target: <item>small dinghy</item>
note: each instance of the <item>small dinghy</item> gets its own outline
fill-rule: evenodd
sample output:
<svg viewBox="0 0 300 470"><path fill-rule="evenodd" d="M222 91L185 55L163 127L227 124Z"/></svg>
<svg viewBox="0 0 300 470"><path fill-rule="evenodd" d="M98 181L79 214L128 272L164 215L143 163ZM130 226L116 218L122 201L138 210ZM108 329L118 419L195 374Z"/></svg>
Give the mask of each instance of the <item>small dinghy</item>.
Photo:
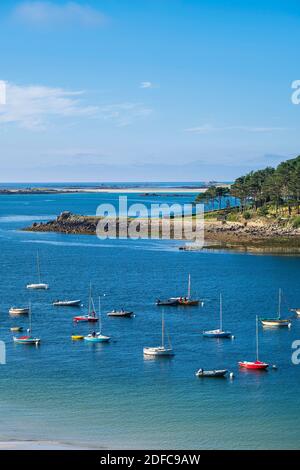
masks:
<svg viewBox="0 0 300 470"><path fill-rule="evenodd" d="M24 315L29 314L29 309L28 307L22 308L15 307L11 307L9 310L9 314L12 315Z"/></svg>
<svg viewBox="0 0 300 470"><path fill-rule="evenodd" d="M195 375L198 377L218 378L225 377L228 371L229 370L209 370L199 369L196 373Z"/></svg>
<svg viewBox="0 0 300 470"><path fill-rule="evenodd" d="M254 361L242 361L238 363L241 368L243 368L251 370L265 370L270 366L266 363L259 360L259 352L258 333L258 318L256 315L256 360Z"/></svg>
<svg viewBox="0 0 300 470"><path fill-rule="evenodd" d="M164 312L162 312L162 337L161 346L153 347L147 347L143 348L143 352L144 356L149 357L170 357L174 356L174 353L170 343L170 338L169 341L169 346L165 347L164 335L165 336Z"/></svg>
<svg viewBox="0 0 300 470"><path fill-rule="evenodd" d="M204 331L203 334L204 337L211 338L231 338L232 336L231 332L223 330L223 325L222 302L222 296L220 293L220 328L218 329L208 331Z"/></svg>
<svg viewBox="0 0 300 470"><path fill-rule="evenodd" d="M112 310L112 311L107 313L107 316L114 317L129 318L133 316L133 311L126 311L122 309L123 310Z"/></svg>
<svg viewBox="0 0 300 470"><path fill-rule="evenodd" d="M300 308L296 309L298 308L293 308L295 309L290 309L290 311L295 313L296 315L296 316L300 317Z"/></svg>
<svg viewBox="0 0 300 470"><path fill-rule="evenodd" d="M18 326L16 327L11 327L10 330L12 332L19 332L23 331L23 327Z"/></svg>
<svg viewBox="0 0 300 470"><path fill-rule="evenodd" d="M53 302L53 306L73 307L75 307L80 306L81 302L81 300L57 300Z"/></svg>
<svg viewBox="0 0 300 470"><path fill-rule="evenodd" d="M71 337L72 340L74 341L83 340L84 338L84 336L83 335L79 335L73 334Z"/></svg>

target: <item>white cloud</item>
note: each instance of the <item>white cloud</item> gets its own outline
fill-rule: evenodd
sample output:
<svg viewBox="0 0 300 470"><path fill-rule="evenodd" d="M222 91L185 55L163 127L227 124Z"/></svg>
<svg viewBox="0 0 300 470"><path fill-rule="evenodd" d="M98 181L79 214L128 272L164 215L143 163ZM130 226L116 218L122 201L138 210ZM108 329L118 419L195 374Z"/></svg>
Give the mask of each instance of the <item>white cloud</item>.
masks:
<svg viewBox="0 0 300 470"><path fill-rule="evenodd" d="M213 126L209 124L205 124L200 126L186 129L184 130L187 132L199 134L205 134L213 132L224 131L241 131L255 133L267 133L275 131L283 131L289 129L282 127L271 127L249 126L227 126L219 127Z"/></svg>
<svg viewBox="0 0 300 470"><path fill-rule="evenodd" d="M67 91L60 88L54 88L43 86L20 86L10 83L6 83L6 104L0 107L0 123L15 123L24 128L33 129L43 129L48 119L52 117L90 117L96 115L98 108L95 106L85 106L79 98L84 94L84 91Z"/></svg>
<svg viewBox="0 0 300 470"><path fill-rule="evenodd" d="M153 82L148 81L144 81L140 83L140 88L145 89L156 88L157 86L152 83Z"/></svg>
<svg viewBox="0 0 300 470"><path fill-rule="evenodd" d="M152 109L144 107L143 103L138 103L124 102L126 103L111 104L104 106L100 108L100 113L105 120L110 120L114 121L117 125L121 127L126 126L132 124L135 120L140 119L146 118L152 113Z"/></svg>
<svg viewBox="0 0 300 470"><path fill-rule="evenodd" d="M102 13L88 5L84 5L74 2L67 2L63 4L59 4L48 1L28 1L18 4L13 13L13 17L23 23L33 26L46 26L50 25L59 26L57 25L64 26L74 24L89 27L102 25L105 22L106 18Z"/></svg>
<svg viewBox="0 0 300 470"><path fill-rule="evenodd" d="M49 122L60 118L75 118L88 119L86 118L100 119L111 122L117 126L124 126L129 125L138 120L145 118L151 114L152 110L144 107L143 103L133 103L129 102L101 105L93 105L85 104L83 100L86 91L70 91L59 88L48 87L39 85L31 86L21 86L9 83L6 83L6 105L0 105L0 124L9 124L13 123L23 128L34 130L44 130Z"/></svg>

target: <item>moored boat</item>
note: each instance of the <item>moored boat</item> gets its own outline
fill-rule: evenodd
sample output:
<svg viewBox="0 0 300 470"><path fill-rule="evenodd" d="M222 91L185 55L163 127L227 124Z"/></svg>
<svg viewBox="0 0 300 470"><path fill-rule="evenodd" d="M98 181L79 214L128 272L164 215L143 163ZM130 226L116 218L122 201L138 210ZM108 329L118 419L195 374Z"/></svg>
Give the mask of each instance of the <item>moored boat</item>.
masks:
<svg viewBox="0 0 300 470"><path fill-rule="evenodd" d="M178 304L178 305L183 306L198 306L200 301L196 299L192 299L191 296L191 277L189 273L188 280L188 291L187 296L177 298Z"/></svg>
<svg viewBox="0 0 300 470"><path fill-rule="evenodd" d="M157 299L156 304L158 306L175 306L179 305L178 300L178 298L171 298L169 299L163 300Z"/></svg>
<svg viewBox="0 0 300 470"><path fill-rule="evenodd" d="M114 317L129 318L133 316L133 311L127 311L122 309L120 310L112 310L112 311L107 313L107 316L112 317Z"/></svg>
<svg viewBox="0 0 300 470"><path fill-rule="evenodd" d="M29 308L27 307L22 308L16 307L11 307L9 310L9 314L12 315L24 315L29 314Z"/></svg>
<svg viewBox="0 0 300 470"><path fill-rule="evenodd" d="M228 370L227 369L215 370L208 370L200 369L196 372L195 376L199 377L218 378L225 377L228 372Z"/></svg>
<svg viewBox="0 0 300 470"><path fill-rule="evenodd" d="M13 338L14 343L20 344L31 345L39 345L41 340L38 338L31 335L32 331L31 311L31 304L29 307L29 327L27 331L28 334L27 335L16 337L15 335Z"/></svg>
<svg viewBox="0 0 300 470"><path fill-rule="evenodd" d="M81 340L85 338L84 337L83 335L73 334L71 337L72 340L75 341Z"/></svg>
<svg viewBox="0 0 300 470"><path fill-rule="evenodd" d="M174 353L170 343L170 338L169 341L169 345L167 348L165 345L165 329L164 316L164 312L162 312L162 335L161 346L153 347L147 347L143 348L143 352L144 356L149 357L170 357L174 356Z"/></svg>
<svg viewBox="0 0 300 470"><path fill-rule="evenodd" d="M109 342L111 338L100 333L102 332L94 332L85 336L84 335L84 340L90 342L94 343L105 342Z"/></svg>
<svg viewBox="0 0 300 470"><path fill-rule="evenodd" d="M260 318L261 324L265 327L290 327L291 325L291 320L289 319L282 319L281 316L281 310L282 292L280 288L279 291L278 309L278 313L277 317L273 318Z"/></svg>
<svg viewBox="0 0 300 470"><path fill-rule="evenodd" d="M223 330L223 319L222 298L222 294L220 294L220 328L218 329L206 331L203 332L203 336L209 338L231 338L232 336L231 332Z"/></svg>
<svg viewBox="0 0 300 470"><path fill-rule="evenodd" d="M238 363L241 368L243 368L251 370L265 370L268 368L269 364L266 363L259 360L259 351L258 330L258 318L256 315L256 360L254 361L241 361Z"/></svg>
<svg viewBox="0 0 300 470"><path fill-rule="evenodd" d="M23 331L23 327L19 326L15 326L17 327L11 327L10 330L12 332L19 332Z"/></svg>
<svg viewBox="0 0 300 470"><path fill-rule="evenodd" d="M53 306L75 307L80 306L81 304L81 300L57 300L52 303Z"/></svg>
<svg viewBox="0 0 300 470"><path fill-rule="evenodd" d="M80 322L85 322L94 323L99 321L99 319L96 314L95 308L92 296L92 287L90 283L89 297L88 308L88 313L85 315L78 315L74 317L73 316L73 321L77 323Z"/></svg>
<svg viewBox="0 0 300 470"><path fill-rule="evenodd" d="M93 332L89 334L84 337L84 340L92 343L109 342L111 338L108 336L102 334L102 326L101 307L101 299L99 295L99 322L100 320L99 328L100 328L99 332L97 332L93 331Z"/></svg>
<svg viewBox="0 0 300 470"><path fill-rule="evenodd" d="M39 254L37 251L37 267L38 279L38 283L33 283L26 285L27 289L46 290L49 288L49 285L41 282L40 262L39 259Z"/></svg>

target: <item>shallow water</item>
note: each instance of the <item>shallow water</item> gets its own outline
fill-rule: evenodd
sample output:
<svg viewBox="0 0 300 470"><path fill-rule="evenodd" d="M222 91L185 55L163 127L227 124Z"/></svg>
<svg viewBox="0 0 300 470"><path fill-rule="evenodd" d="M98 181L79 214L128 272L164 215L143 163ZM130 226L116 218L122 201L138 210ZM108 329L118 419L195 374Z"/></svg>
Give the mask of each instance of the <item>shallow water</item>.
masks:
<svg viewBox="0 0 300 470"><path fill-rule="evenodd" d="M101 240L90 236L22 232L18 229L37 220L47 220L65 209L84 214L94 214L99 202L116 202L117 194L72 194L66 195L24 195L0 196L1 325L0 337L7 345L7 364L0 366L0 435L3 440L13 439L60 440L66 442L110 447L181 448L299 448L299 379L300 367L291 363L291 341L300 338L300 319L294 319L291 330L260 330L260 353L262 359L278 366L278 371L270 370L266 373L240 372L237 366L239 360L253 360L255 353L255 315L271 315L276 314L278 287L284 291L283 312L289 315L288 308L300 306L299 279L300 257L260 256L232 253L196 253L179 251L176 241ZM89 325L73 325L72 318L78 310L52 307L51 302L57 298L81 298L86 306L90 280L96 297L102 294L103 333L112 336L111 344L93 345L70 341L71 332L88 333ZM191 273L193 295L205 299L204 308L170 308L165 310L166 326L176 353L172 360L144 360L142 352L144 346L158 345L160 341L161 310L154 305L155 299L187 293L187 273ZM39 349L13 344L9 328L16 323L27 327L26 318L13 319L7 314L10 306L27 304L31 299L33 307L33 331L43 340ZM221 290L224 302L224 326L233 332L235 339L219 341L202 338L201 331L218 327L218 297ZM199 367L209 368L224 367L235 373L235 380L200 380L193 375ZM30 292L24 288L27 283L36 281L35 256L39 249L43 281L50 284L49 291ZM132 308L137 315L131 319L108 318L105 314L110 308ZM139 195L131 195L132 200L140 200ZM171 196L159 199L168 202Z"/></svg>

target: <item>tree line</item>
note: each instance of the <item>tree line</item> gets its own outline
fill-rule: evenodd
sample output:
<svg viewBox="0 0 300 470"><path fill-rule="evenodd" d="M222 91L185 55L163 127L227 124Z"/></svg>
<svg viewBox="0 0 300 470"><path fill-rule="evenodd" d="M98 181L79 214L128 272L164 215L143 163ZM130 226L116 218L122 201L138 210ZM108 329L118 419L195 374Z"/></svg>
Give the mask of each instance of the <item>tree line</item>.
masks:
<svg viewBox="0 0 300 470"><path fill-rule="evenodd" d="M251 208L256 209L266 209L271 205L275 206L276 213L281 206L287 206L290 215L292 212L292 207L296 208L299 215L300 211L300 156L280 163L276 168L270 167L260 170L251 172L236 179L232 185L228 188L212 186L204 193L199 194L196 199L196 202L205 202L214 204L217 200L219 209L221 208L223 199L227 197L227 207L232 203L232 198L234 198L241 211Z"/></svg>

